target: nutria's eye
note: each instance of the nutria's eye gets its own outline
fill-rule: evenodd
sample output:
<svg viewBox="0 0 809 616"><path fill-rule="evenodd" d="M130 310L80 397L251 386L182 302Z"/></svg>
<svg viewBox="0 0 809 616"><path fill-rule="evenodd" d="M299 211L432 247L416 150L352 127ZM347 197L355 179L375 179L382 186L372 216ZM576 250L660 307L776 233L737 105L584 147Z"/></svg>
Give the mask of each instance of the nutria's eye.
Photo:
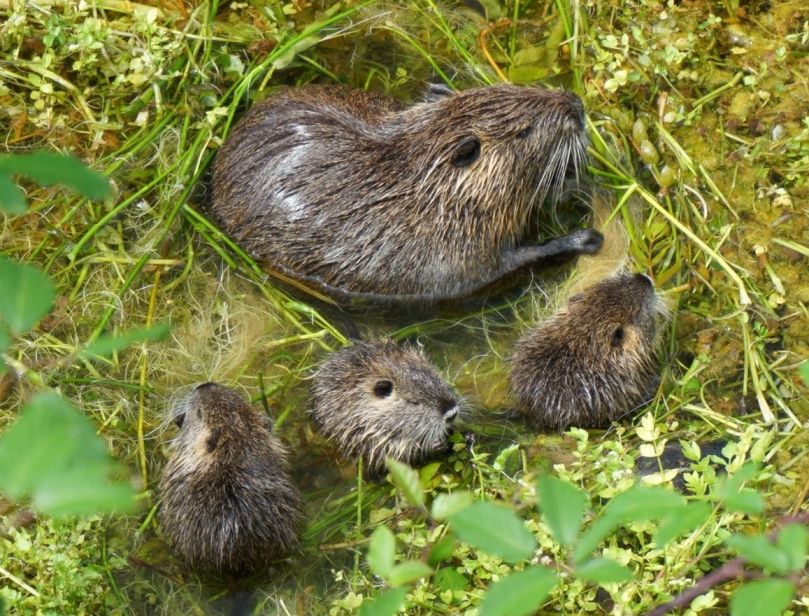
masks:
<svg viewBox="0 0 809 616"><path fill-rule="evenodd" d="M612 335L611 343L613 347L617 347L621 345L624 339L624 335L625 335L623 327L619 326L614 331Z"/></svg>
<svg viewBox="0 0 809 616"><path fill-rule="evenodd" d="M521 130L516 134L516 138L520 139L524 139L528 137L532 130L532 126L530 125Z"/></svg>
<svg viewBox="0 0 809 616"><path fill-rule="evenodd" d="M479 139L475 137L465 137L456 145L452 160L452 164L457 167L465 167L471 165L479 158L481 146Z"/></svg>
<svg viewBox="0 0 809 616"><path fill-rule="evenodd" d="M390 396L393 389L393 385L391 381L385 380L381 380L376 382L373 389L374 395L378 398L386 398Z"/></svg>
<svg viewBox="0 0 809 616"><path fill-rule="evenodd" d="M178 428L182 428L185 418L185 413L182 413L174 417L173 421Z"/></svg>

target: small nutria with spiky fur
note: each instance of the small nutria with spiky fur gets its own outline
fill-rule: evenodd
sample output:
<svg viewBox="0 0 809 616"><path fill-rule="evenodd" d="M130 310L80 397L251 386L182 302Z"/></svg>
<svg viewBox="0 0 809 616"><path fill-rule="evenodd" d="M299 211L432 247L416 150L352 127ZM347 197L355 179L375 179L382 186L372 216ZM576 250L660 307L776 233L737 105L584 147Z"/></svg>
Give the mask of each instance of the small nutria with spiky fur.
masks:
<svg viewBox="0 0 809 616"><path fill-rule="evenodd" d="M511 360L510 389L518 410L537 428L602 427L628 413L650 398L659 379L656 357L659 335L659 322L666 309L647 276L640 274L623 274L608 278L571 297L566 305L554 315L531 329L518 341Z"/></svg>
<svg viewBox="0 0 809 616"><path fill-rule="evenodd" d="M331 355L318 370L314 379L312 417L320 432L334 443L342 455L353 460L362 456L364 467L371 477L384 473L386 456L415 465L449 449L448 439L459 411L459 403L453 392L421 350L409 345L399 345L391 341L359 342Z"/></svg>
<svg viewBox="0 0 809 616"><path fill-rule="evenodd" d="M191 395L175 411L174 420L181 429L174 443L174 450L160 481L160 525L173 546L192 568L230 575L244 575L268 569L273 562L296 548L302 517L301 498L288 473L287 448L272 434L270 419L255 409L232 389L213 383L205 383L196 387Z"/></svg>
<svg viewBox="0 0 809 616"><path fill-rule="evenodd" d="M598 252L604 238L595 230L585 229L533 246L528 236L533 214L547 197L557 199L569 168L578 175L584 163L588 141L582 102L571 92L499 84L455 93L433 85L424 101L407 107L384 95L335 86L309 86L285 89L254 105L232 131L218 153L214 164L211 212L223 230L268 269L349 304L355 299L437 302L470 297L528 267Z"/></svg>

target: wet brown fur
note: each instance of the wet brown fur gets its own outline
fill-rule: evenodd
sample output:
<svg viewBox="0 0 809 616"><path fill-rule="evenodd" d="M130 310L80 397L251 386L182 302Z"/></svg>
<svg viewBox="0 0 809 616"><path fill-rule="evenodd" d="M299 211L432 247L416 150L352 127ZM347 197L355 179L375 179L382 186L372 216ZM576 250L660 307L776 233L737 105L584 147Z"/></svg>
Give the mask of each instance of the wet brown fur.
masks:
<svg viewBox="0 0 809 616"><path fill-rule="evenodd" d="M345 458L355 460L362 456L365 469L373 476L384 472L386 456L415 466L448 448L448 438L459 410L457 397L422 352L412 346L398 345L390 341L360 342L331 355L316 372L312 394L312 417L320 432L334 443Z"/></svg>
<svg viewBox="0 0 809 616"><path fill-rule="evenodd" d="M659 379L656 358L660 315L666 312L649 279L642 275L623 274L606 279L571 297L568 304L550 318L529 330L518 342L511 360L510 389L518 410L537 428L602 427L628 413L650 398Z"/></svg>
<svg viewBox="0 0 809 616"><path fill-rule="evenodd" d="M273 562L296 548L302 517L302 505L299 493L289 477L286 447L272 434L270 421L233 390L213 383L198 386L175 414L175 421L182 427L174 443L174 451L161 477L160 526L175 549L192 568L235 575L254 573L268 569Z"/></svg>
<svg viewBox="0 0 809 616"><path fill-rule="evenodd" d="M582 167L587 142L581 101L569 92L499 85L453 93L444 90L411 108L382 95L332 86L311 86L283 90L254 105L233 131L217 155L214 171L212 213L224 231L267 267L297 280L318 284L322 290L372 295L435 298L462 296L538 258L520 253L534 208L559 192L568 166ZM559 254L564 258L598 250L601 236L590 230ZM457 166L459 152L470 145L469 139L479 140L479 156L467 165Z"/></svg>

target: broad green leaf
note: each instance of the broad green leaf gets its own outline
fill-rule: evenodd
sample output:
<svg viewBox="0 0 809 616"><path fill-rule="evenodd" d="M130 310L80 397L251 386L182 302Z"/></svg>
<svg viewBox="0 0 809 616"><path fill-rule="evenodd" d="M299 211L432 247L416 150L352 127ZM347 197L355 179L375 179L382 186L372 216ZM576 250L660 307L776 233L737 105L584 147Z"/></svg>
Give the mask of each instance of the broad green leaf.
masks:
<svg viewBox="0 0 809 616"><path fill-rule="evenodd" d="M75 157L44 151L28 154L0 155L0 173L24 175L39 184L47 186L57 184L61 184L75 190L89 199L102 199L111 194L111 187L109 181L102 175L93 171Z"/></svg>
<svg viewBox="0 0 809 616"><path fill-rule="evenodd" d="M574 561L578 563L587 558L597 546L604 537L623 524L654 519L664 518L684 509L687 504L683 496L660 486L652 486L636 485L625 492L618 495L612 499L601 514L592 525L577 542L574 552Z"/></svg>
<svg viewBox="0 0 809 616"><path fill-rule="evenodd" d="M431 511L433 518L440 521L446 520L459 511L472 504L473 500L473 496L471 492L465 491L460 491L452 493L446 493L440 494L433 500Z"/></svg>
<svg viewBox="0 0 809 616"><path fill-rule="evenodd" d="M789 571L799 571L805 566L807 555L807 530L805 526L801 524L790 524L781 529L778 534L777 541L777 545L787 556Z"/></svg>
<svg viewBox="0 0 809 616"><path fill-rule="evenodd" d="M731 616L780 616L789 604L795 591L794 585L786 580L776 579L766 579L746 583L739 587L733 594L730 601Z"/></svg>
<svg viewBox="0 0 809 616"><path fill-rule="evenodd" d="M747 488L743 488L737 492L729 495L723 500L724 507L730 510L743 513L750 515L758 514L764 511L765 505L763 498L759 493L752 489Z"/></svg>
<svg viewBox="0 0 809 616"><path fill-rule="evenodd" d="M654 545L659 548L664 546L674 538L684 533L691 531L699 526L707 520L711 513L712 508L708 503L702 502L690 502L685 508L677 510L671 514L666 516L662 519L659 527L654 537Z"/></svg>
<svg viewBox="0 0 809 616"><path fill-rule="evenodd" d="M3 599L4 598L0 597L0 616L4 616L6 612L5 608L5 604Z"/></svg>
<svg viewBox="0 0 809 616"><path fill-rule="evenodd" d="M448 559L452 556L457 540L453 535L449 534L433 546L428 556L428 563L434 566L443 561Z"/></svg>
<svg viewBox="0 0 809 616"><path fill-rule="evenodd" d="M388 576L387 580L391 586L398 587L410 583L433 573L433 569L421 561L412 560L405 561L393 567Z"/></svg>
<svg viewBox="0 0 809 616"><path fill-rule="evenodd" d="M449 521L458 538L475 548L513 563L530 558L536 549L536 540L515 512L508 508L487 502L476 502L452 516Z"/></svg>
<svg viewBox="0 0 809 616"><path fill-rule="evenodd" d="M78 358L87 359L97 357L107 357L136 343L154 341L164 338L170 330L169 324L162 324L149 328L142 328L130 330L116 336L104 336L84 347L78 354Z"/></svg>
<svg viewBox="0 0 809 616"><path fill-rule="evenodd" d="M44 316L52 309L55 293L55 288L47 276L35 267L0 256L0 290L0 317L15 333L21 333L30 329Z"/></svg>
<svg viewBox="0 0 809 616"><path fill-rule="evenodd" d="M743 483L749 480L758 472L760 465L753 462L749 462L744 465L731 476L726 476L720 480L714 494L714 498L720 500L728 510L749 514L754 514L762 512L764 508L764 502L761 496L754 490L742 487Z"/></svg>
<svg viewBox="0 0 809 616"><path fill-rule="evenodd" d="M804 360L799 367L799 373L806 386L809 387L809 360Z"/></svg>
<svg viewBox="0 0 809 616"><path fill-rule="evenodd" d="M363 602L359 610L359 616L395 616L403 604L409 588L404 587L387 590L371 601L367 601Z"/></svg>
<svg viewBox="0 0 809 616"><path fill-rule="evenodd" d="M569 546L575 542L587 504L587 497L580 489L568 482L553 476L542 476L538 482L538 491L540 498L539 506L554 538L562 545Z"/></svg>
<svg viewBox="0 0 809 616"><path fill-rule="evenodd" d="M395 564L395 536L386 526L380 525L374 530L369 547L367 558L368 565L373 573L379 577L386 578Z"/></svg>
<svg viewBox="0 0 809 616"><path fill-rule="evenodd" d="M599 584L618 582L626 581L632 579L632 573L625 567L611 560L602 558L595 558L576 566L575 575L582 579Z"/></svg>
<svg viewBox="0 0 809 616"><path fill-rule="evenodd" d="M467 578L451 567L445 567L437 571L433 579L434 585L443 592L449 590L463 590L468 586L468 582Z"/></svg>
<svg viewBox="0 0 809 616"><path fill-rule="evenodd" d="M408 466L391 458L386 458L386 464L389 471L392 483L399 489L407 500L414 506L423 506L424 502L424 495L417 472Z"/></svg>
<svg viewBox="0 0 809 616"><path fill-rule="evenodd" d="M735 551L749 562L775 573L784 573L789 570L790 560L789 556L778 547L774 545L763 535L748 536L736 534L728 537L725 541L726 545Z"/></svg>
<svg viewBox="0 0 809 616"><path fill-rule="evenodd" d="M551 569L540 566L534 566L508 576L491 585L484 596L480 608L480 616L524 616L534 613L545 601L551 591L557 583L556 575Z"/></svg>
<svg viewBox="0 0 809 616"><path fill-rule="evenodd" d="M17 215L26 212L26 202L22 193L12 179L4 173L0 173L0 211L5 212L10 215Z"/></svg>
<svg viewBox="0 0 809 616"><path fill-rule="evenodd" d="M128 484L112 482L109 478L114 469L113 461L107 455L106 448L88 419L55 393L41 393L33 398L22 411L19 417L0 438L0 492L17 501L28 496L40 512L54 516L129 511L134 507L133 490Z"/></svg>

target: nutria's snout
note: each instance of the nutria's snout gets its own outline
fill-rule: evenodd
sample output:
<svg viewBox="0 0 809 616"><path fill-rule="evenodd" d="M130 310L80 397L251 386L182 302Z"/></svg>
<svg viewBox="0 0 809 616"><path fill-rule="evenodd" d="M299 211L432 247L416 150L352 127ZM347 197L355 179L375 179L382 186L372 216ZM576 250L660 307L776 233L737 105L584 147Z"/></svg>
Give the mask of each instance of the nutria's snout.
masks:
<svg viewBox="0 0 809 616"><path fill-rule="evenodd" d="M665 316L665 305L655 290L651 280L643 274L623 274L608 278L571 297L565 307L527 332L516 345L512 360L510 388L518 409L534 426L564 429L571 427L602 427L636 409L651 397L659 384L659 369L656 360L661 317Z"/></svg>
<svg viewBox="0 0 809 616"><path fill-rule="evenodd" d="M584 106L582 100L574 93L567 91L561 91L559 94L561 106L564 110L566 116L564 125L568 132L579 132L586 130L586 116Z"/></svg>
<svg viewBox="0 0 809 616"><path fill-rule="evenodd" d="M318 370L314 379L312 417L319 431L336 445L345 457L353 460L362 458L363 468L373 477L384 475L385 461L388 457L413 465L419 464L448 450L449 439L460 411L458 399L420 349L387 341L374 342L360 342L331 355Z"/></svg>

